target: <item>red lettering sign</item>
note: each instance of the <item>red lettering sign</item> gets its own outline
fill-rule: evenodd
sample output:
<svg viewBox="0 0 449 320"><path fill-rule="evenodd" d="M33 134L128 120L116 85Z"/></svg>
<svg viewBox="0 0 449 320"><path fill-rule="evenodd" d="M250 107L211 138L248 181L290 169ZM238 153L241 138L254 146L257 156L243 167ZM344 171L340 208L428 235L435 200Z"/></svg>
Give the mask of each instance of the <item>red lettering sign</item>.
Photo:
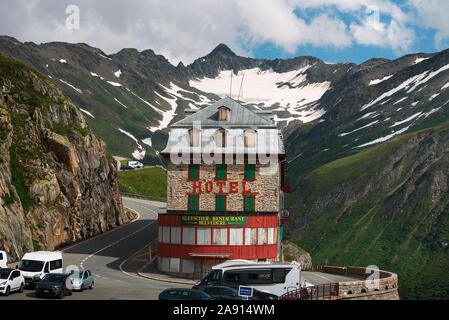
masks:
<svg viewBox="0 0 449 320"><path fill-rule="evenodd" d="M246 181L243 181L243 193L251 193L252 192L251 189L247 190L246 187Z"/></svg>
<svg viewBox="0 0 449 320"><path fill-rule="evenodd" d="M238 191L238 182L230 182L230 191L228 192L233 193L237 193Z"/></svg>
<svg viewBox="0 0 449 320"><path fill-rule="evenodd" d="M194 191L192 192L197 193L201 193L202 191L202 182L200 181L194 181ZM199 189L199 192L196 190ZM199 185L196 184L199 183Z"/></svg>
<svg viewBox="0 0 449 320"><path fill-rule="evenodd" d="M211 181L207 181L206 184L206 192L210 192L209 193L213 192L213 182Z"/></svg>
<svg viewBox="0 0 449 320"><path fill-rule="evenodd" d="M220 188L220 193L224 193L223 188L226 184L226 181L217 181L217 184Z"/></svg>

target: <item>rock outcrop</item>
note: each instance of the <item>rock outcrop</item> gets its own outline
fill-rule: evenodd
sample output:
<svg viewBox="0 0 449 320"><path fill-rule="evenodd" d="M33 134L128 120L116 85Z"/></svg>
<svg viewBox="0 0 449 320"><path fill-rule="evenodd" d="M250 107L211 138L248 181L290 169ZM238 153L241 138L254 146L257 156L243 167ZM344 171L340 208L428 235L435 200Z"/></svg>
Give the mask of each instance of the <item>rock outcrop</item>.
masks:
<svg viewBox="0 0 449 320"><path fill-rule="evenodd" d="M124 211L118 190L116 162L106 154L105 144L90 131L82 113L49 79L30 68L0 53L0 250L6 250L10 261L18 260L26 251L41 250L53 250L65 245L96 235L129 221Z"/></svg>

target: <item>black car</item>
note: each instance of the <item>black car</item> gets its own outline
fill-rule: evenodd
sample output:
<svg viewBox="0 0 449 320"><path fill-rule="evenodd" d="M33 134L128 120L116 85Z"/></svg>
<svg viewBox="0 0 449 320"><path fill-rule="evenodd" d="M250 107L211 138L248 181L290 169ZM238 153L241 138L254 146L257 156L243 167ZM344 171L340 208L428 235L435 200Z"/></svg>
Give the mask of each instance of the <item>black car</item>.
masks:
<svg viewBox="0 0 449 320"><path fill-rule="evenodd" d="M61 299L67 295L72 295L72 282L68 274L47 274L37 283L36 288L36 292L35 290L36 297L44 297L42 296L56 297Z"/></svg>
<svg viewBox="0 0 449 320"><path fill-rule="evenodd" d="M121 170L123 171L128 170L134 170L135 168L130 166L124 165L125 166L121 166L120 169Z"/></svg>
<svg viewBox="0 0 449 320"><path fill-rule="evenodd" d="M239 297L238 291L233 288L228 287L224 286L201 286L194 288L200 290L205 292L214 298L220 300L241 300L243 299L240 295Z"/></svg>

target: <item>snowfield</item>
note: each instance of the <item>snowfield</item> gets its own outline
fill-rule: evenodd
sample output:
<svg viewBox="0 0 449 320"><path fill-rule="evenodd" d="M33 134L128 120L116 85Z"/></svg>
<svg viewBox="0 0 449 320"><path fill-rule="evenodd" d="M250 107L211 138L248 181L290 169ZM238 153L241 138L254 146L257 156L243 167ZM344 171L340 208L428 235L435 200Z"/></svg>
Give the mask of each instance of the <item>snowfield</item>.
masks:
<svg viewBox="0 0 449 320"><path fill-rule="evenodd" d="M284 73L277 73L270 70L263 71L258 68L243 70L236 75L232 74L232 90L231 87L231 70L222 71L216 78L206 78L189 81L190 86L205 92L210 92L222 97L228 96L232 91L232 98L240 100L244 104L262 104L265 108L277 105L273 111L287 111L293 116L287 119L276 117L275 121L286 121L299 120L305 123L310 122L319 118L324 114L323 110L317 110L313 109L305 110L305 107L309 106L320 99L326 91L330 89L331 83L327 81L322 83L308 83L306 71L312 66L306 66L297 70Z"/></svg>

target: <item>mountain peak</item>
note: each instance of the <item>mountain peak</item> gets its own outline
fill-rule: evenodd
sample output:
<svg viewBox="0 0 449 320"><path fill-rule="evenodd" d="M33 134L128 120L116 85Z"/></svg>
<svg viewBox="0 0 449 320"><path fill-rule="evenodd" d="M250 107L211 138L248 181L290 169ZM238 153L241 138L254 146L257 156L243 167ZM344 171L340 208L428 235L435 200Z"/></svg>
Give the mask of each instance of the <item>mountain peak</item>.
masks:
<svg viewBox="0 0 449 320"><path fill-rule="evenodd" d="M218 54L222 54L232 56L236 56L236 54L226 45L222 43L221 43L207 56L213 56Z"/></svg>

